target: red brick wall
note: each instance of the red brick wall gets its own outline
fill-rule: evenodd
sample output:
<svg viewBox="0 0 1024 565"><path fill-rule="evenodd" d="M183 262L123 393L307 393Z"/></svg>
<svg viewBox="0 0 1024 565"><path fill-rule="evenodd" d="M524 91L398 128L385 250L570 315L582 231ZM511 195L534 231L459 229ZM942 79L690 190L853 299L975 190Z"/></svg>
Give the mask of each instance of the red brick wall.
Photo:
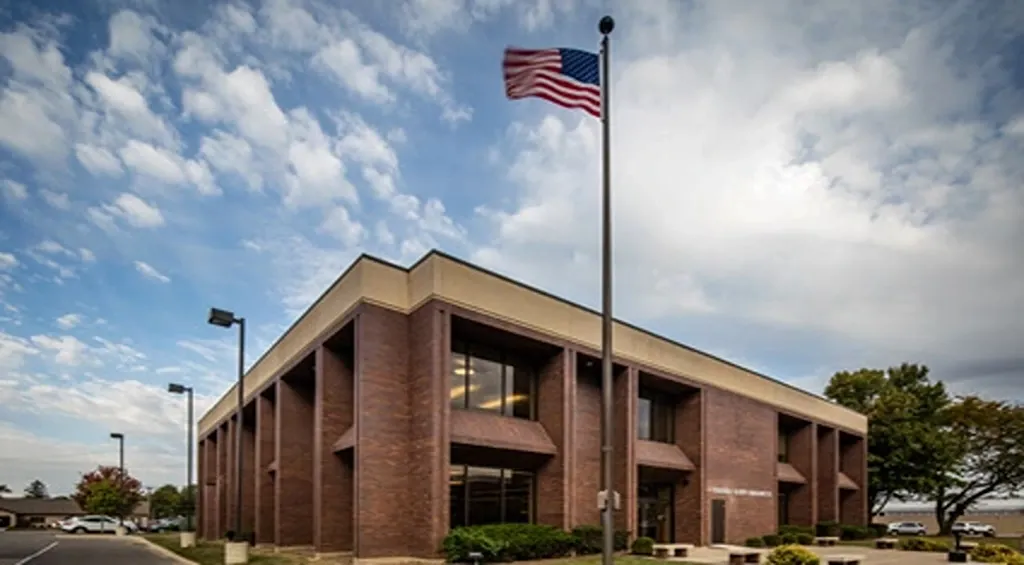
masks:
<svg viewBox="0 0 1024 565"><path fill-rule="evenodd" d="M539 371L536 388L537 412L538 420L545 429L558 449L558 453L538 470L536 482L536 522L566 529L571 529L569 490L572 451L570 445L571 389L573 383L569 351L563 350L543 364Z"/></svg>
<svg viewBox="0 0 1024 565"><path fill-rule="evenodd" d="M407 503L409 492L409 377L408 318L403 314L365 304L356 318L356 382L357 442L355 454L356 484L356 557L363 558L408 555L412 520Z"/></svg>
<svg viewBox="0 0 1024 565"><path fill-rule="evenodd" d="M818 450L818 521L839 521L839 507L837 481L837 474L839 470L838 434L835 429L817 425Z"/></svg>
<svg viewBox="0 0 1024 565"><path fill-rule="evenodd" d="M615 516L616 529L632 532L636 532L636 507L637 477L635 452L637 399L639 382L639 374L635 367L617 372L614 381L614 441L613 445L614 477L614 489L620 493L621 505Z"/></svg>
<svg viewBox="0 0 1024 565"><path fill-rule="evenodd" d="M353 545L353 499L354 495L353 470L340 455L334 453L333 444L353 425L353 399L354 391L353 368L350 360L326 346L320 346L316 351L315 374L313 469L313 544L316 551L323 553L350 551Z"/></svg>
<svg viewBox="0 0 1024 565"><path fill-rule="evenodd" d="M312 518L313 514L312 462L313 441L313 415L314 411L312 393L307 383L294 384L285 379L277 381L275 421L277 432L275 461L278 467L275 476L275 543L279 546L308 546L313 544Z"/></svg>
<svg viewBox="0 0 1024 565"><path fill-rule="evenodd" d="M242 430L242 466L241 470L243 491L242 496L242 531L248 533L254 532L254 512L255 504L256 464L255 453L256 439L254 421L250 419L245 421Z"/></svg>
<svg viewBox="0 0 1024 565"><path fill-rule="evenodd" d="M410 556L431 557L436 555L447 532L449 523L448 484L449 453L445 425L449 401L448 357L450 348L448 332L450 316L435 302L429 302L412 313L408 322L408 394L410 414L408 421L408 453L406 461L407 496L404 506L411 528L408 532L407 539Z"/></svg>
<svg viewBox="0 0 1024 565"><path fill-rule="evenodd" d="M777 430L775 410L765 404L721 390L707 389L705 404L707 488L721 487L772 492L772 498L737 495L725 495L708 492L706 498L707 515L710 521L710 500L717 498L725 500L726 508L725 537L729 543L739 543L748 538L775 531L777 519L775 494L777 485L775 477Z"/></svg>
<svg viewBox="0 0 1024 565"><path fill-rule="evenodd" d="M840 469L861 488L857 491L840 491L840 519L842 523L864 525L868 524L867 489L865 485L867 473L866 462L866 440L846 434L840 434Z"/></svg>
<svg viewBox="0 0 1024 565"><path fill-rule="evenodd" d="M590 369L583 366L583 359L577 356L576 365L576 389L575 394L573 474L572 479L575 489L575 525L590 524L595 525L600 524L600 513L597 508L597 495L600 489L601 455L600 415L601 411L600 370L597 362Z"/></svg>
<svg viewBox="0 0 1024 565"><path fill-rule="evenodd" d="M678 543L691 543L699 545L705 543L707 530L704 526L705 493L704 482L704 432L703 428L704 398L702 391L696 391L680 397L674 416L675 424L674 436L675 442L697 468L693 472L685 474L676 485L674 512L675 538Z"/></svg>
<svg viewBox="0 0 1024 565"><path fill-rule="evenodd" d="M815 435L815 425L808 423L798 429L790 432L789 439L789 463L807 480L806 484L794 487L790 492L788 510L790 523L794 525L810 526L817 523L817 443Z"/></svg>
<svg viewBox="0 0 1024 565"><path fill-rule="evenodd" d="M225 433L226 449L225 455L224 490L222 502L225 519L224 530L235 530L235 509L236 505L235 486L236 429L233 415L226 423Z"/></svg>
<svg viewBox="0 0 1024 565"><path fill-rule="evenodd" d="M195 520L194 525L196 529L197 535L200 539L206 539L209 520L207 513L210 506L209 495L207 484L209 476L210 468L208 453L211 444L208 439L200 439L197 444L197 475Z"/></svg>
<svg viewBox="0 0 1024 565"><path fill-rule="evenodd" d="M217 510L216 528L213 534L213 539L220 539L230 527L227 517L227 513L229 500L228 496L229 492L226 482L228 473L229 447L227 431L227 423L218 428L217 435L217 487L216 502L215 506Z"/></svg>
<svg viewBox="0 0 1024 565"><path fill-rule="evenodd" d="M275 410L274 402L266 393L255 397L256 411L256 425L255 460L257 464L253 470L255 478L254 503L256 509L254 531L257 544L273 544L275 539L275 483L274 476L267 468L274 462L276 441Z"/></svg>

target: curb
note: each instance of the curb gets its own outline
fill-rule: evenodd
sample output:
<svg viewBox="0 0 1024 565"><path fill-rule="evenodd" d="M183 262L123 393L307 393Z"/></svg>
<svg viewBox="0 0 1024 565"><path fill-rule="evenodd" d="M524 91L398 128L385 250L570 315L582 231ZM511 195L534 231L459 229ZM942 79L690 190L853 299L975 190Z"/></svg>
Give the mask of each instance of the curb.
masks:
<svg viewBox="0 0 1024 565"><path fill-rule="evenodd" d="M140 544L146 546L150 549L167 557L185 565L199 565L198 563L180 555L144 537L140 536L138 537L132 538Z"/></svg>

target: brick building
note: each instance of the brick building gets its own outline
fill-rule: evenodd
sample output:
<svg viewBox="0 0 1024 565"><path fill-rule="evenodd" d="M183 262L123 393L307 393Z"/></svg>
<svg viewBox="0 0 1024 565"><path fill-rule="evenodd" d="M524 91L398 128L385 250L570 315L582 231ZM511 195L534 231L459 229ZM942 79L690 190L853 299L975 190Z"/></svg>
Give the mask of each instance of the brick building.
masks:
<svg viewBox="0 0 1024 565"><path fill-rule="evenodd" d="M434 558L449 527L475 523L530 521L564 527L599 523L600 315L438 252L431 252L408 270L364 255L250 368L245 378L246 405L243 414L243 530L254 532L258 544L309 547L320 553L350 553L360 560L387 557ZM812 524L823 519L862 524L867 521L865 417L795 388L631 326L615 324L615 488L621 495L618 527L660 540L697 543L732 542L774 531L779 523ZM232 388L199 422L200 536L217 538L233 525L233 469L236 393Z"/></svg>

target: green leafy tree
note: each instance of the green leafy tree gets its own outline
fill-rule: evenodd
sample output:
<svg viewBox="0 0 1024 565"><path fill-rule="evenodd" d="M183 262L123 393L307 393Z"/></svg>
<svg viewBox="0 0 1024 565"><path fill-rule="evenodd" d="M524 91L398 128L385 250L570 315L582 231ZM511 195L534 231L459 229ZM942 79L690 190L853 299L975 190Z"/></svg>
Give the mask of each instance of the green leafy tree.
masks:
<svg viewBox="0 0 1024 565"><path fill-rule="evenodd" d="M126 473L122 476L119 468L110 466L99 466L96 470L83 474L72 497L86 512L114 516L129 516L143 498L141 482Z"/></svg>
<svg viewBox="0 0 1024 565"><path fill-rule="evenodd" d="M8 486L8 485L4 484L0 484L0 494L8 494L12 492Z"/></svg>
<svg viewBox="0 0 1024 565"><path fill-rule="evenodd" d="M38 479L34 480L25 488L24 493L26 498L41 499L49 498L48 489L45 483Z"/></svg>
<svg viewBox="0 0 1024 565"><path fill-rule="evenodd" d="M196 486L194 485L190 487L182 487L182 488L179 494L179 502L177 510L177 514L183 516L189 516L193 514L195 509Z"/></svg>
<svg viewBox="0 0 1024 565"><path fill-rule="evenodd" d="M942 533L949 533L953 524L981 499L992 496L1019 496L1024 487L1024 406L998 401L985 400L974 396L961 398L947 410L948 420L943 440L955 454L939 468L939 479L928 496L935 502L935 514Z"/></svg>
<svg viewBox="0 0 1024 565"><path fill-rule="evenodd" d="M178 488L170 484L159 487L149 495L150 511L154 518L163 518L172 517L177 515L180 502L180 494Z"/></svg>
<svg viewBox="0 0 1024 565"><path fill-rule="evenodd" d="M875 516L892 500L934 492L943 477L939 471L957 459L954 451L946 441L947 409L953 402L942 382L930 382L926 365L904 364L884 370L866 369L850 372L838 372L831 379L824 394L837 403L867 415L869 419L868 440L868 496L871 515Z"/></svg>

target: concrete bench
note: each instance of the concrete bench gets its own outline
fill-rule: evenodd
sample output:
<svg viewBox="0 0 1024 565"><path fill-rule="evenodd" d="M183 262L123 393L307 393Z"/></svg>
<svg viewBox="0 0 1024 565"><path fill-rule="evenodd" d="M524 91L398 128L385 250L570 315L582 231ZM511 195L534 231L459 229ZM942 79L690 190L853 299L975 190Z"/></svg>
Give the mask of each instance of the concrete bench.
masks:
<svg viewBox="0 0 1024 565"><path fill-rule="evenodd" d="M895 549L898 543L898 540L894 538L879 538L875 540L875 547L878 549Z"/></svg>
<svg viewBox="0 0 1024 565"><path fill-rule="evenodd" d="M964 551L969 552L977 547L977 542L960 542L960 549Z"/></svg>
<svg viewBox="0 0 1024 565"><path fill-rule="evenodd" d="M820 536L815 538L815 544L819 546L834 546L839 542L839 537L835 536Z"/></svg>
<svg viewBox="0 0 1024 565"><path fill-rule="evenodd" d="M688 557L694 546L693 544L655 544L654 546L655 556L661 558L673 557L682 558Z"/></svg>
<svg viewBox="0 0 1024 565"><path fill-rule="evenodd" d="M859 565L863 561L864 557L859 555L832 555L825 558L828 565Z"/></svg>
<svg viewBox="0 0 1024 565"><path fill-rule="evenodd" d="M729 565L759 564L761 553L757 551L734 550L729 551Z"/></svg>

